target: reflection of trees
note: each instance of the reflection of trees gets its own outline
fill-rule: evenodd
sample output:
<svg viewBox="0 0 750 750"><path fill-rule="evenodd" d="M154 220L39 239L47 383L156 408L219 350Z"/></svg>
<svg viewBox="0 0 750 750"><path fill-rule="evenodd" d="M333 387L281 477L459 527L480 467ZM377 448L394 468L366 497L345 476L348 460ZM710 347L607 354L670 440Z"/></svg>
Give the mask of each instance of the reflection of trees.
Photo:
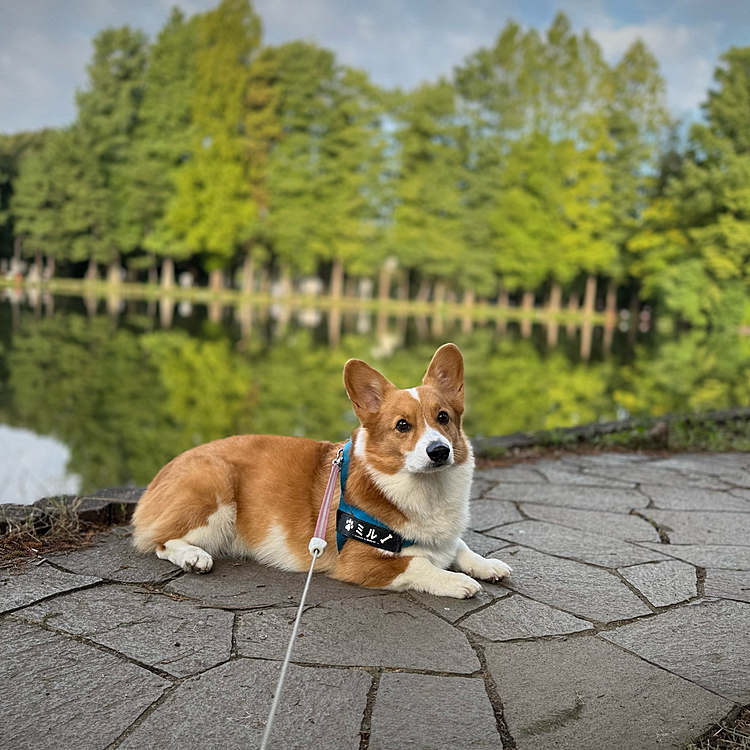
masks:
<svg viewBox="0 0 750 750"><path fill-rule="evenodd" d="M683 413L731 407L750 403L750 341L747 337L726 331L709 334L695 330L675 340L664 341L649 354L642 348L637 351L633 364L619 369L613 374L612 391L614 399L633 414L658 416L667 413Z"/></svg>
<svg viewBox="0 0 750 750"><path fill-rule="evenodd" d="M106 317L91 319L70 315L57 315L41 321L23 320L20 331L14 338L7 357L12 402L9 416L14 423L57 437L71 449L70 471L81 474L85 489L146 481L171 453L170 431L161 406L166 395L158 380L158 373L141 351L136 334L124 329L116 330Z"/></svg>
<svg viewBox="0 0 750 750"><path fill-rule="evenodd" d="M109 319L60 314L43 320L23 319L20 330L0 352L0 392L10 392L10 405L2 420L59 438L71 449L70 471L82 475L85 490L131 482L145 485L166 461L194 445L234 434L250 432L297 435L334 440L345 438L356 424L342 381L343 364L352 356L365 359L401 387L418 385L438 342L422 342L384 356L375 356L378 347L374 336L345 335L340 346L332 350L307 330L295 331L265 350L258 344L252 352L238 353L227 332L215 326L206 326L200 338L175 330L141 334L129 328L116 329ZM545 355L529 340L495 340L492 330L478 329L457 339L466 359L468 413L464 424L469 435L489 435L562 426L616 417L619 406L634 415L654 415L748 404L750 389L750 341L738 336L691 334L638 349L632 362L622 365L613 358L605 362L575 363L560 348Z"/></svg>

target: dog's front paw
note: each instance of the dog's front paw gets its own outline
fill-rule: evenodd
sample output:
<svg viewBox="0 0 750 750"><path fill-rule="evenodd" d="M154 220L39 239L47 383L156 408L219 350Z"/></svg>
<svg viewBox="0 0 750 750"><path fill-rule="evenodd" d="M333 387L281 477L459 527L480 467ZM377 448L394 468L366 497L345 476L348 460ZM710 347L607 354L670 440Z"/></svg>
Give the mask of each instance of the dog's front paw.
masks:
<svg viewBox="0 0 750 750"><path fill-rule="evenodd" d="M510 566L498 559L494 558L482 558L478 556L471 563L466 571L469 575L484 581L497 581L511 576L513 571Z"/></svg>
<svg viewBox="0 0 750 750"><path fill-rule="evenodd" d="M442 596L461 599L470 598L476 595L482 588L481 584L469 576L462 573L445 571L440 571L444 575L436 576L434 578L425 589L428 593L438 596Z"/></svg>
<svg viewBox="0 0 750 750"><path fill-rule="evenodd" d="M212 568L213 564L213 560L212 556L200 548L194 547L190 547L185 549L180 565L185 572L208 573Z"/></svg>

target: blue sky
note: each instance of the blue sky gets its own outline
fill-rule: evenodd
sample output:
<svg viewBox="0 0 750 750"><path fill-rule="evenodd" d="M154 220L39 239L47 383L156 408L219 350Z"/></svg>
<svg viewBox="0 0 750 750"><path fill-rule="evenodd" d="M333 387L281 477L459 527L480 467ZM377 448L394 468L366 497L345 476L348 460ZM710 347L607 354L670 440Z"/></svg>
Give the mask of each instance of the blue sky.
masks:
<svg viewBox="0 0 750 750"><path fill-rule="evenodd" d="M588 28L601 45L608 60L616 60L635 38L643 38L659 61L667 84L669 106L676 115L696 117L721 53L729 47L750 45L750 0L662 0L661 4L643 0L562 0L256 0L255 6L263 19L266 41L272 44L302 37L334 50L343 62L363 68L381 85L408 87L449 74L454 66L477 48L490 45L510 17L524 25L545 29L559 9L567 13L576 29ZM74 90L85 85L85 66L91 55L91 37L106 26L129 24L155 36L175 3L190 14L215 6L214 0L0 0L0 133L62 125L74 119Z"/></svg>

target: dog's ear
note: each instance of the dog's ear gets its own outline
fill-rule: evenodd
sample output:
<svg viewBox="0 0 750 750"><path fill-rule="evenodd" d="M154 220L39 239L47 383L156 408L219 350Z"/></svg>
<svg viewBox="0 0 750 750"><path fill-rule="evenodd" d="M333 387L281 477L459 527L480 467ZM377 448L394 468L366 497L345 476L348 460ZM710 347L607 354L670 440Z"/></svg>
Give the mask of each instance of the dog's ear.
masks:
<svg viewBox="0 0 750 750"><path fill-rule="evenodd" d="M344 384L357 416L363 424L373 415L378 412L387 393L397 388L381 374L361 360L351 359L346 364L344 368Z"/></svg>
<svg viewBox="0 0 750 750"><path fill-rule="evenodd" d="M463 359L459 349L455 344L449 343L440 347L433 357L423 380L424 384L438 389L451 399L451 404L459 413L463 413L464 403L464 372Z"/></svg>

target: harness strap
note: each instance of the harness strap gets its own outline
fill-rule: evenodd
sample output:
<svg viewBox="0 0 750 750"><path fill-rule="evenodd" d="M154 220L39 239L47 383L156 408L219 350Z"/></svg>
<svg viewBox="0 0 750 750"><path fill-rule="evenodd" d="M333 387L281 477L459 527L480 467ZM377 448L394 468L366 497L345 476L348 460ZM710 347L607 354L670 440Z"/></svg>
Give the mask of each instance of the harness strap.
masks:
<svg viewBox="0 0 750 750"><path fill-rule="evenodd" d="M340 482L341 492L337 514L337 548L340 553L348 537L396 554L403 548L413 545L415 541L405 539L399 534L365 511L346 502L345 497L345 492L348 475L352 443L351 439L344 445Z"/></svg>

